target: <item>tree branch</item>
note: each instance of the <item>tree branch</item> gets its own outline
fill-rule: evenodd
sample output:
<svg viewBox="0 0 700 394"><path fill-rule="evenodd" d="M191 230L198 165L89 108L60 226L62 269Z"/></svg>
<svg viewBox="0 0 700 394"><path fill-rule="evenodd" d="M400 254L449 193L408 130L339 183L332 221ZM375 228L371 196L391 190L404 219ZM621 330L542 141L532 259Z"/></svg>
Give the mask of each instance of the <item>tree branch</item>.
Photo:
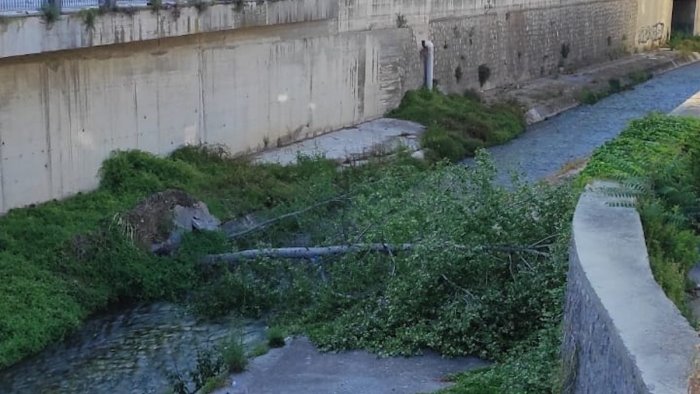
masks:
<svg viewBox="0 0 700 394"><path fill-rule="evenodd" d="M226 263L232 266L241 261L255 259L263 257L291 259L310 259L324 256L363 252L374 252L387 253L393 260L395 251L409 251L414 249L416 245L407 243L401 244L374 243L368 244L335 245L322 247L297 247L269 248L246 250L238 252L210 255L205 256L200 260L200 264L209 265L220 263ZM549 254L529 247L500 245L490 245L471 247L454 244L446 245L462 250L476 250L513 253L529 253L541 256L548 256Z"/></svg>
<svg viewBox="0 0 700 394"><path fill-rule="evenodd" d="M301 247L271 248L247 250L238 252L204 256L200 263L209 265L219 263L223 263L234 264L240 261L254 259L262 257L296 259L309 259L317 257L350 253L355 253L365 251L371 251L391 254L396 251L404 251L411 250L414 246L411 244L405 244L395 245L378 243L374 244L338 245L322 247Z"/></svg>
<svg viewBox="0 0 700 394"><path fill-rule="evenodd" d="M288 218L298 216L324 205L344 199L348 195L341 195L330 199L324 200L307 207L303 209L285 214L265 221L248 229L239 232L227 234L228 239L233 239L241 237L253 232L261 230L275 223L283 220Z"/></svg>

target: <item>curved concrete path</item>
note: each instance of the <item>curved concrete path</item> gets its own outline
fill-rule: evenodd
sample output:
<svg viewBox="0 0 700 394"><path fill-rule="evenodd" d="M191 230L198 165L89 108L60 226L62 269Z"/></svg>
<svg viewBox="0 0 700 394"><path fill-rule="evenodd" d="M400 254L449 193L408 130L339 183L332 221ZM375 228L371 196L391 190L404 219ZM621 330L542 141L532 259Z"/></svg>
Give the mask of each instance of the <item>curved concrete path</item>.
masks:
<svg viewBox="0 0 700 394"><path fill-rule="evenodd" d="M486 366L487 362L474 358L461 358L445 359L434 353L427 353L422 356L406 358L381 358L364 351L353 351L337 353L321 353L304 337L287 339L287 344L284 348L272 350L265 355L252 360L246 372L233 376L228 386L214 392L220 394L380 394L386 393L399 394L423 393L435 391L450 385L445 380L446 375Z"/></svg>

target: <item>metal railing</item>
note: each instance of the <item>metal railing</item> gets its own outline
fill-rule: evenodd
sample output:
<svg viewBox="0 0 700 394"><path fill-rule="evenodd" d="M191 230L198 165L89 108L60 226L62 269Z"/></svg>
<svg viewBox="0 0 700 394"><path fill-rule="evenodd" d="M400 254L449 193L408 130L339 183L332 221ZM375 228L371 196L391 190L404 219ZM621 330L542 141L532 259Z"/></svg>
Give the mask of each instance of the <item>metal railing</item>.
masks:
<svg viewBox="0 0 700 394"><path fill-rule="evenodd" d="M119 7L146 7L150 4L150 0L0 0L0 15L25 14L36 13L40 11L44 5L53 5L62 11L75 11L90 8L95 8L103 6L108 8Z"/></svg>
<svg viewBox="0 0 700 394"><path fill-rule="evenodd" d="M0 0L0 13L7 13L18 12L16 13L31 11L35 11L40 10L45 1L41 0Z"/></svg>

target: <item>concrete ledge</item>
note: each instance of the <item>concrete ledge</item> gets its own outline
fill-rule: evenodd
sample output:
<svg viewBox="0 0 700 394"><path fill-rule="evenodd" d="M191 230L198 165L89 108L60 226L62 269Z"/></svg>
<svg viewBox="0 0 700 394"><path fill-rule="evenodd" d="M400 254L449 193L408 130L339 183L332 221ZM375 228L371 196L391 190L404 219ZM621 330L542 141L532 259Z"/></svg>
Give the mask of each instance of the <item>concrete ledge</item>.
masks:
<svg viewBox="0 0 700 394"><path fill-rule="evenodd" d="M6 18L0 22L0 58L92 47L182 36L190 34L213 32L243 28L325 20L338 18L338 2L327 0L287 0L273 1L267 0L262 2L252 1L244 1L240 7L233 4L216 4L200 11L194 6L169 7L155 11L149 8L131 9L109 12L97 17L93 27L87 27L78 13L62 15L59 20L49 25L40 15Z"/></svg>
<svg viewBox="0 0 700 394"><path fill-rule="evenodd" d="M693 330L656 282L651 271L640 217L634 208L611 206L616 200L600 190L610 184L596 183L581 196L574 217L565 312L563 354L569 392L584 393L687 393L697 347L700 342L697 332Z"/></svg>

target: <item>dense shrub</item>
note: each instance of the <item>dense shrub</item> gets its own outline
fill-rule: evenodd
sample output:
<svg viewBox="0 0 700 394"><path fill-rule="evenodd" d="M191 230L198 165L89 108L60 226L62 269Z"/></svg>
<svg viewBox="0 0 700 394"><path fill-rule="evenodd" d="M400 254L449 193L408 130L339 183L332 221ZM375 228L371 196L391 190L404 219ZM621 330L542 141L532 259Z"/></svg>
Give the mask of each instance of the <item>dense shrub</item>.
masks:
<svg viewBox="0 0 700 394"><path fill-rule="evenodd" d="M521 133L525 126L524 117L521 109L516 103L504 103L489 105L482 102L479 96L468 90L464 95L444 95L436 91L423 90L407 92L399 107L388 115L392 117L414 121L424 125L428 128L421 141L422 146L428 150L429 158L435 160L446 158L453 162L474 154L478 148L504 143Z"/></svg>

